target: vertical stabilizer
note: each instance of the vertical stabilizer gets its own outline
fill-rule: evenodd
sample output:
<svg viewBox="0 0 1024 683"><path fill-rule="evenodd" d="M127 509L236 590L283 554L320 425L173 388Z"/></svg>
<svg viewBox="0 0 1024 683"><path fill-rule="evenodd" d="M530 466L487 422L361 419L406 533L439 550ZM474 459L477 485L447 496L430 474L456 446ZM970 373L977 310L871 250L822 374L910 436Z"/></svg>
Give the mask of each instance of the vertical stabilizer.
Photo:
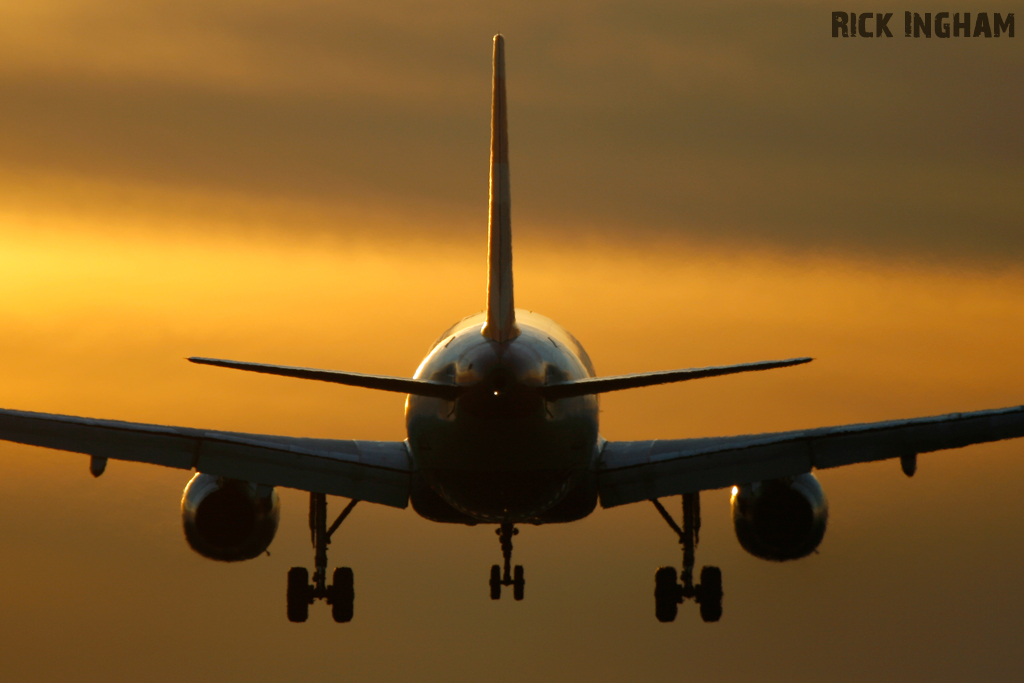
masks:
<svg viewBox="0 0 1024 683"><path fill-rule="evenodd" d="M509 341L519 335L514 311L510 211L510 194L504 52L504 38L499 34L494 37L492 103L488 245L488 274L486 322L482 330L483 335L497 342Z"/></svg>

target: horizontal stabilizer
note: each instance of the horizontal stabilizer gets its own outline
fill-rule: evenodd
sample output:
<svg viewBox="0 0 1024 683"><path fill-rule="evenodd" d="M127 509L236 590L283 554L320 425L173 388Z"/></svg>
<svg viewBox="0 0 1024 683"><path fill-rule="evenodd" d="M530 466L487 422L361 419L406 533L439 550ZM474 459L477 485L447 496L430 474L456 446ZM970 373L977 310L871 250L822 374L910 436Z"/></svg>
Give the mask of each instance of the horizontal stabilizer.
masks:
<svg viewBox="0 0 1024 683"><path fill-rule="evenodd" d="M322 381L352 386L451 400L455 399L462 393L462 387L425 380L337 371L304 368L196 357L186 359L194 363L289 377Z"/></svg>
<svg viewBox="0 0 1024 683"><path fill-rule="evenodd" d="M603 393L625 389L643 387L709 377L786 367L807 363L814 359L808 357L791 359L740 364L735 365L641 373L608 377L594 377L543 386L541 392L546 400L554 400L585 395Z"/></svg>

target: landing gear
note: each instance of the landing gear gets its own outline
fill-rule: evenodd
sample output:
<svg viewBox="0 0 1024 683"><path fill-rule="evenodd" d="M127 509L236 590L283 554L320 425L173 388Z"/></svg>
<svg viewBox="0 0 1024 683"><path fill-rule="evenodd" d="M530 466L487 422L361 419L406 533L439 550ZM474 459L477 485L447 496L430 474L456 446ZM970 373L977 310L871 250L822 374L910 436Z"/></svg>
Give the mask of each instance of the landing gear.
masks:
<svg viewBox="0 0 1024 683"><path fill-rule="evenodd" d="M655 606L656 618L661 622L673 622L677 615L678 607L686 598L691 598L700 605L701 619L706 622L717 622L722 616L722 576L720 568L709 566L702 567L699 584L693 585L693 574L696 547L699 541L700 517L699 493L682 495L683 528L679 526L656 498L651 501L668 524L677 534L683 549L683 568L678 580L675 567L660 567L655 574Z"/></svg>
<svg viewBox="0 0 1024 683"><path fill-rule="evenodd" d="M303 567L293 567L288 571L287 584L287 615L289 621L298 623L306 621L308 617L309 605L313 602L308 577L308 570Z"/></svg>
<svg viewBox="0 0 1024 683"><path fill-rule="evenodd" d="M723 596L721 571L718 567L706 566L701 569L700 582L695 588L696 593L695 598L699 604L701 617L704 622L718 622L722 615L722 600Z"/></svg>
<svg viewBox="0 0 1024 683"><path fill-rule="evenodd" d="M305 622L308 617L309 606L317 599L325 599L332 608L332 617L336 622L343 623L351 621L354 609L354 576L351 568L339 567L334 570L332 583L329 587L326 582L327 566L327 547L333 534L359 501L352 499L329 529L326 525L327 503L325 494L310 493L309 522L312 542L315 549L315 570L311 584L308 570L302 567L293 567L288 571L287 594L287 615L290 622Z"/></svg>
<svg viewBox="0 0 1024 683"><path fill-rule="evenodd" d="M498 600L501 596L501 589L502 585L501 580L501 567L495 564L491 567L489 584L490 588L490 596L492 600Z"/></svg>
<svg viewBox="0 0 1024 683"><path fill-rule="evenodd" d="M682 589L678 584L676 571L674 567L661 567L655 573L655 596L656 618L663 623L675 621L678 611L678 606L682 601Z"/></svg>
<svg viewBox="0 0 1024 683"><path fill-rule="evenodd" d="M511 564L512 546L512 537L519 533L513 524L505 522L496 531L500 541L504 560L504 573L500 566L496 564L491 566L489 583L490 589L490 596L492 600L500 599L502 586L513 586L513 598L518 601L523 600L525 587L524 570L521 565L516 565L513 573Z"/></svg>
<svg viewBox="0 0 1024 683"><path fill-rule="evenodd" d="M339 567L334 570L332 585L327 589L328 593L327 598L328 602L332 607L332 616L335 622L346 623L352 621L354 610L354 575L352 569L348 567Z"/></svg>

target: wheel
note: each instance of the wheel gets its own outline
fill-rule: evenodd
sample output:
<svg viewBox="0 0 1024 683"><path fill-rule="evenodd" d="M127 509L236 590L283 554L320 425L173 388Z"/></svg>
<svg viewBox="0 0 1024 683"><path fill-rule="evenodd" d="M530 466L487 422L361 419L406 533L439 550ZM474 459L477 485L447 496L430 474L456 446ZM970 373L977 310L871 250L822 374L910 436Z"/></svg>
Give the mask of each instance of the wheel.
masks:
<svg viewBox="0 0 1024 683"><path fill-rule="evenodd" d="M711 566L707 566L702 568L700 576L700 584L703 590L711 595L722 596L722 574L720 568Z"/></svg>
<svg viewBox="0 0 1024 683"><path fill-rule="evenodd" d="M490 573L490 579L489 583L490 587L490 596L492 600L496 600L500 599L501 593L501 568L497 565L492 565Z"/></svg>
<svg viewBox="0 0 1024 683"><path fill-rule="evenodd" d="M524 596L525 583L523 566L517 564L514 569L514 581L513 585L514 593L514 599L518 601L523 600Z"/></svg>
<svg viewBox="0 0 1024 683"><path fill-rule="evenodd" d="M674 621L677 615L680 593L680 588L678 584L676 570L672 567L660 567L655 574L655 607L656 617L659 622L665 623Z"/></svg>
<svg viewBox="0 0 1024 683"><path fill-rule="evenodd" d="M697 598L700 605L700 612L703 622L716 622L720 620L723 611L722 606L723 591L721 570L716 567L703 567L701 572L699 589Z"/></svg>
<svg viewBox="0 0 1024 683"><path fill-rule="evenodd" d="M332 616L335 622L346 623L352 620L354 612L354 575L352 569L347 566L334 569L333 580L329 595L329 601L332 606Z"/></svg>
<svg viewBox="0 0 1024 683"><path fill-rule="evenodd" d="M288 571L287 580L287 615L290 622L300 623L307 621L309 606L309 596L308 569L301 567L293 567Z"/></svg>
<svg viewBox="0 0 1024 683"><path fill-rule="evenodd" d="M678 584L676 568L667 566L659 568L656 572L655 579L656 589L670 586L674 587Z"/></svg>

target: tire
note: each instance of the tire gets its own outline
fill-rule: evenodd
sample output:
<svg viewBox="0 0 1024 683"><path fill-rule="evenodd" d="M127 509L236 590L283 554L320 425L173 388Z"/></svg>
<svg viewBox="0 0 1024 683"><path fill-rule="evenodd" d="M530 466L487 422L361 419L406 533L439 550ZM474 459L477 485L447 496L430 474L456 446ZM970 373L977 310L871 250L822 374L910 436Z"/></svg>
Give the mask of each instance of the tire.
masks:
<svg viewBox="0 0 1024 683"><path fill-rule="evenodd" d="M347 623L352 620L354 613L354 575L352 569L348 567L339 567L334 570L330 596L330 600L332 607L332 617L336 623Z"/></svg>
<svg viewBox="0 0 1024 683"><path fill-rule="evenodd" d="M287 616L289 621L295 623L302 623L308 619L309 603L309 596L308 569L301 567L293 567L288 571L286 600L287 604Z"/></svg>
<svg viewBox="0 0 1024 683"><path fill-rule="evenodd" d="M700 606L700 612L702 620L710 623L719 621L723 613L722 604L723 595L721 570L716 567L703 567L701 572L698 599Z"/></svg>
<svg viewBox="0 0 1024 683"><path fill-rule="evenodd" d="M713 602L700 602L700 614L703 621L707 623L711 623L718 622L721 618L723 611L720 599L719 601Z"/></svg>
<svg viewBox="0 0 1024 683"><path fill-rule="evenodd" d="M678 584L676 570L672 567L662 567L657 570L655 577L655 614L658 621L664 623L673 622L677 616L678 610L680 588Z"/></svg>
<svg viewBox="0 0 1024 683"><path fill-rule="evenodd" d="M674 621L678 612L678 603L673 599L662 596L656 596L655 614L658 621L662 623L669 623Z"/></svg>
<svg viewBox="0 0 1024 683"><path fill-rule="evenodd" d="M674 567L665 566L660 568L656 571L655 578L656 592L659 587L675 586L678 584L677 573Z"/></svg>
<svg viewBox="0 0 1024 683"><path fill-rule="evenodd" d="M490 589L490 596L492 600L498 600L501 596L501 568L497 565L492 565L490 573L490 579L489 583Z"/></svg>
<svg viewBox="0 0 1024 683"><path fill-rule="evenodd" d="M523 600L525 587L524 571L522 565L516 565L514 569L514 581L513 586L514 594L514 598L517 602Z"/></svg>
<svg viewBox="0 0 1024 683"><path fill-rule="evenodd" d="M707 566L702 568L700 576L700 585L704 591L712 595L722 596L722 575L721 570L717 567Z"/></svg>

